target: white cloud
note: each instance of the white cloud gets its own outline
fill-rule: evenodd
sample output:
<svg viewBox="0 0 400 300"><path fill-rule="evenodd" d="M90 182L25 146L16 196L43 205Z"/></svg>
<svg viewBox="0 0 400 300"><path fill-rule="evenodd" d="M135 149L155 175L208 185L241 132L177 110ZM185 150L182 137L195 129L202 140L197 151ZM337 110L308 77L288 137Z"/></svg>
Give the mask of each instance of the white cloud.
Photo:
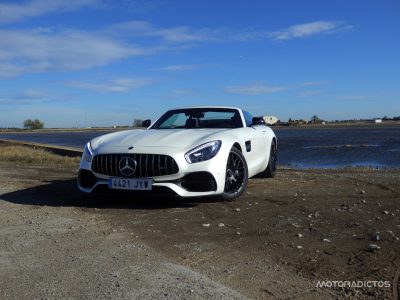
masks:
<svg viewBox="0 0 400 300"><path fill-rule="evenodd" d="M99 83L83 81L79 81L71 82L67 83L68 86L78 88L92 90L98 92L105 92L122 93L134 90L139 88L150 84L154 82L154 79L150 78L119 78Z"/></svg>
<svg viewBox="0 0 400 300"><path fill-rule="evenodd" d="M185 48L187 41L201 40L194 34L189 33L189 29L176 28L162 29L156 29L146 22L131 22L124 24L120 24L96 31L84 31L63 29L57 30L50 28L41 28L26 30L0 29L0 78L7 78L26 73L32 73L54 71L74 71L101 66L132 57L152 55L162 52ZM194 65L166 66L165 71L187 71L195 67ZM143 41L143 37L151 37L150 41Z"/></svg>
<svg viewBox="0 0 400 300"><path fill-rule="evenodd" d="M148 12L156 9L167 4L167 1L144 0L125 0L121 1L121 0L117 3L122 6L123 6L123 9L132 13L146 13Z"/></svg>
<svg viewBox="0 0 400 300"><path fill-rule="evenodd" d="M247 95L256 95L269 94L279 92L286 90L287 90L287 87L277 86L268 86L261 84L253 84L255 85L239 86L229 86L224 88L225 92L234 94Z"/></svg>
<svg viewBox="0 0 400 300"><path fill-rule="evenodd" d="M329 81L313 81L305 82L298 84L282 86L271 86L263 84L261 81L259 81L253 84L236 86L230 86L223 88L226 93L246 95L258 95L275 93L284 91L295 90L301 90L295 94L299 97L305 97L320 94L320 91L316 90L305 90L301 91L304 87L308 87L317 86L327 83Z"/></svg>
<svg viewBox="0 0 400 300"><path fill-rule="evenodd" d="M234 30L226 28L208 28L196 29L186 26L163 28L154 27L151 23L142 21L132 21L115 24L105 28L90 31L46 28L24 29L0 29L0 77L4 78L17 76L21 74L54 71L74 71L106 65L118 61L137 56L154 55L163 52L183 51L203 43L234 42L245 42L250 40L273 39L286 39L336 31L347 26L337 22L317 22L293 26L286 30L275 33L271 33L264 30ZM192 65L175 65L165 67L165 71L187 71L196 66ZM86 0L82 3L91 3L96 0ZM37 1L44 4L45 0ZM73 0L71 5L78 2Z"/></svg>
<svg viewBox="0 0 400 300"><path fill-rule="evenodd" d="M170 98L179 98L190 97L195 95L199 93L197 90L188 88L183 88L185 89L178 89L172 90L168 96Z"/></svg>
<svg viewBox="0 0 400 300"><path fill-rule="evenodd" d="M171 65L167 66L164 67L160 68L159 69L159 70L171 72L185 72L190 71L196 68L196 65Z"/></svg>
<svg viewBox="0 0 400 300"><path fill-rule="evenodd" d="M150 23L145 21L129 21L112 25L109 29L116 34L123 35L129 34L129 35L145 37L156 37L161 39L168 43L187 43L214 42L241 42L270 39L275 40L287 40L295 38L302 38L320 34L334 33L353 29L355 27L343 21L319 21L301 24L297 24L281 30L273 31L262 29L246 29L236 30L232 28L223 27L207 28L201 28L197 29L186 26L182 26L166 28L157 28Z"/></svg>
<svg viewBox="0 0 400 300"><path fill-rule="evenodd" d="M350 95L348 96L341 96L337 97L337 99L342 100L363 100L373 98L377 96L367 95Z"/></svg>
<svg viewBox="0 0 400 300"><path fill-rule="evenodd" d="M321 94L321 92L317 90L305 90L307 91L302 91L297 94L297 96L302 97L306 97L313 96Z"/></svg>
<svg viewBox="0 0 400 300"><path fill-rule="evenodd" d="M269 33L270 37L276 40L287 40L295 38L302 38L320 34L326 34L349 30L354 28L353 26L346 23L347 22L333 21L318 21L314 22L307 23L294 25L282 30L277 31Z"/></svg>
<svg viewBox="0 0 400 300"><path fill-rule="evenodd" d="M19 93L11 96L0 96L0 105L31 105L35 104L44 103L57 102L72 101L76 99L76 97L72 95L62 94L58 94L50 93L46 91L35 89L27 89Z"/></svg>
<svg viewBox="0 0 400 300"><path fill-rule="evenodd" d="M0 3L0 24L16 22L32 17L37 17L51 13L56 12L72 11L75 10L94 5L99 4L99 0L70 0L66 1L60 0L33 0L22 3Z"/></svg>
<svg viewBox="0 0 400 300"><path fill-rule="evenodd" d="M301 87L313 86L317 86L325 84L329 82L330 81L325 80L321 80L323 81L312 81L304 82L299 85Z"/></svg>
<svg viewBox="0 0 400 300"><path fill-rule="evenodd" d="M172 44L181 43L192 43L208 41L215 39L218 29L196 29L186 26L182 26L166 28L160 28L154 27L151 23L144 21L129 21L115 24L106 29L105 32L113 33L120 36L141 37L159 38L166 43Z"/></svg>
<svg viewBox="0 0 400 300"><path fill-rule="evenodd" d="M20 66L19 65L6 62L2 64L0 59L0 79L3 78L9 78L17 76L22 73L24 72L24 67Z"/></svg>
<svg viewBox="0 0 400 300"><path fill-rule="evenodd" d="M91 33L80 31L72 31L68 30L52 32L32 30L0 30L0 77L10 77L18 75L22 73L51 71L71 71L85 69L108 64L112 62L134 56L140 56L152 54L155 49L148 49L142 48L96 33Z"/></svg>

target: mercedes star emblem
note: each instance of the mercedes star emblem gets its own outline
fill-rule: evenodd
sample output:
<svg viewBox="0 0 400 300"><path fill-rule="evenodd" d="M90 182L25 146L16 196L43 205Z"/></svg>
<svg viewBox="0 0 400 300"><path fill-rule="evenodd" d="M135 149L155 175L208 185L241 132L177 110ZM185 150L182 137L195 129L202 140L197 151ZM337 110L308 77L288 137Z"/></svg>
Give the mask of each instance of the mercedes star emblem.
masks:
<svg viewBox="0 0 400 300"><path fill-rule="evenodd" d="M119 169L122 175L126 177L128 177L132 176L135 172L136 170L137 164L136 160L135 160L130 157L122 157L120 161L119 162Z"/></svg>

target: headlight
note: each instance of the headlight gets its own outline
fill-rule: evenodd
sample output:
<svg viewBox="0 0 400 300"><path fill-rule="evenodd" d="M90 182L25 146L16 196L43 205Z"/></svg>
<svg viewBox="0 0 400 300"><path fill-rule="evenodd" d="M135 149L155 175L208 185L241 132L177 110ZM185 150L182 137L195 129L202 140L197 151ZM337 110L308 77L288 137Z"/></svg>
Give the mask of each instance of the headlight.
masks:
<svg viewBox="0 0 400 300"><path fill-rule="evenodd" d="M92 161L93 152L90 142L89 142L85 145L83 153L83 156L82 156L85 161L90 162Z"/></svg>
<svg viewBox="0 0 400 300"><path fill-rule="evenodd" d="M212 158L217 154L220 149L222 142L218 140L216 141L212 141L201 145L191 150L185 154L185 158L188 163L195 163L204 161L208 160Z"/></svg>

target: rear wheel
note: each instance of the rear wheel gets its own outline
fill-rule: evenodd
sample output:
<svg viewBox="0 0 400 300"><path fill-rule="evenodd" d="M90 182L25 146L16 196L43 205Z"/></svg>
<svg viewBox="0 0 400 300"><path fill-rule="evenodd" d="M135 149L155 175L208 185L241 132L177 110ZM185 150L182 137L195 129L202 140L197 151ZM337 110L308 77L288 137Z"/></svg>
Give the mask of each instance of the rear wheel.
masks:
<svg viewBox="0 0 400 300"><path fill-rule="evenodd" d="M277 146L275 140L273 140L271 144L269 159L268 164L266 168L260 175L263 177L270 178L275 177L276 173L277 153Z"/></svg>
<svg viewBox="0 0 400 300"><path fill-rule="evenodd" d="M248 170L246 161L243 155L240 150L235 147L233 147L230 151L227 162L224 193L221 196L223 200L229 201L234 199L240 196L245 190L247 186L248 178Z"/></svg>

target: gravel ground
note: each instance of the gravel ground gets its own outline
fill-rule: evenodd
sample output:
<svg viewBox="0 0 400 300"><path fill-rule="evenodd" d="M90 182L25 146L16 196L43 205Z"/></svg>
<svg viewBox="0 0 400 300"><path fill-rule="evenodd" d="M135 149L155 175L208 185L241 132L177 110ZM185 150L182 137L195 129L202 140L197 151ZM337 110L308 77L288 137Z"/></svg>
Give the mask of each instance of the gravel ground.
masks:
<svg viewBox="0 0 400 300"><path fill-rule="evenodd" d="M106 298L135 299L316 299L343 298L372 299L397 297L400 265L400 170L349 169L345 170L299 170L281 169L275 179L251 179L246 194L231 203L206 198L186 200L164 197L160 195L146 196L107 193L87 196L78 192L75 186L76 168L72 167L0 162L0 299ZM390 288L349 287L318 288L316 283L327 280L338 281L389 281Z"/></svg>

